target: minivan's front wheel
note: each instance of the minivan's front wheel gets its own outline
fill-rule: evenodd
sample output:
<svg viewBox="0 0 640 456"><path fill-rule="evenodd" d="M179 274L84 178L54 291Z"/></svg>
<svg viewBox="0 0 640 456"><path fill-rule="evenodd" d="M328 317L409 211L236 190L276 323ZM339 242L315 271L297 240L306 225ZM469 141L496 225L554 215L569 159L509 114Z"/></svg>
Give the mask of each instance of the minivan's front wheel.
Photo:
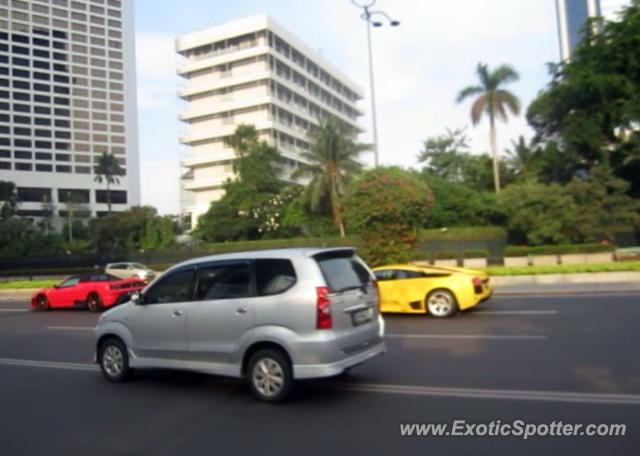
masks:
<svg viewBox="0 0 640 456"><path fill-rule="evenodd" d="M101 344L99 349L98 358L101 370L106 379L112 382L120 382L126 379L130 371L129 366L127 350L124 344L121 340L114 338L109 338Z"/></svg>
<svg viewBox="0 0 640 456"><path fill-rule="evenodd" d="M289 361L283 353L277 350L271 349L263 349L253 354L249 361L247 373L247 377L250 387L257 398L263 401L275 403L283 401L289 396L293 382L292 369Z"/></svg>

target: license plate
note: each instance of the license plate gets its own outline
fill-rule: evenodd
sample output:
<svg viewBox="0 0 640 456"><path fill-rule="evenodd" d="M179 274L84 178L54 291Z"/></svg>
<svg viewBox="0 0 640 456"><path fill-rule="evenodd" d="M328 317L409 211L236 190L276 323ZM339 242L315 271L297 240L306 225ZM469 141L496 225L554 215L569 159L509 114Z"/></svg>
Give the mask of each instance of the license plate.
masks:
<svg viewBox="0 0 640 456"><path fill-rule="evenodd" d="M352 314L353 322L355 326L363 324L371 320L373 315L373 311L371 308L367 308L356 312Z"/></svg>

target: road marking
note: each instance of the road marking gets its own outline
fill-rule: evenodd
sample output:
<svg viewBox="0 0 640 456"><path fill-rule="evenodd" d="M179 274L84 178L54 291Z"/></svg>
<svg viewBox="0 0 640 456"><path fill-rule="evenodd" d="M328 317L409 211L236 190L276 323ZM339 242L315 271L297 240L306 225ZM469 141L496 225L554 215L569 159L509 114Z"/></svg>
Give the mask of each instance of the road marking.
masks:
<svg viewBox="0 0 640 456"><path fill-rule="evenodd" d="M634 394L617 394L574 392L523 390L479 389L471 388L456 388L400 385L387 384L347 383L334 383L337 388L355 391L379 393L412 395L488 399L511 400L545 401L556 402L585 403L640 405L640 395Z"/></svg>
<svg viewBox="0 0 640 456"><path fill-rule="evenodd" d="M484 399L540 401L578 403L617 404L628 405L640 405L640 394L619 394L530 390L486 389L440 387L369 383L351 383L325 382L317 385L334 389L385 394L395 394L421 396L450 397ZM93 364L0 358L0 365L69 370L91 372L99 372L99 367Z"/></svg>
<svg viewBox="0 0 640 456"><path fill-rule="evenodd" d="M0 312L29 312L30 310L31 309L26 309L20 308L22 309L0 309Z"/></svg>
<svg viewBox="0 0 640 456"><path fill-rule="evenodd" d="M553 315L558 314L558 310L478 310L467 313L470 315L480 314L495 315Z"/></svg>
<svg viewBox="0 0 640 456"><path fill-rule="evenodd" d="M81 331L93 331L94 327L86 327L66 326L47 326L46 328L50 330L62 330Z"/></svg>
<svg viewBox="0 0 640 456"><path fill-rule="evenodd" d="M92 371L100 370L98 366L89 364L62 362L27 360L18 359L0 358L0 365L5 365L27 367L63 369L69 370Z"/></svg>
<svg viewBox="0 0 640 456"><path fill-rule="evenodd" d="M547 336L543 335L494 335L472 334L385 334L385 337L390 338L414 338L437 339L497 339L501 340L506 339L520 339L525 340L534 339L546 339Z"/></svg>

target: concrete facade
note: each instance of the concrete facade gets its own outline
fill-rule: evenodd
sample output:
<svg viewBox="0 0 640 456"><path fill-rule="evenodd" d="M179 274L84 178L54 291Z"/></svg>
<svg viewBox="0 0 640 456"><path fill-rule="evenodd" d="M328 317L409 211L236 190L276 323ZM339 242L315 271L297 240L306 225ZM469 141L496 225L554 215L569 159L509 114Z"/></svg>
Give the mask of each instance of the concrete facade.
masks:
<svg viewBox="0 0 640 456"><path fill-rule="evenodd" d="M77 215L94 216L106 213L106 184L95 182L94 166L102 152L113 153L126 172L112 188L113 211L140 204L140 190L137 128L133 9L133 2L120 0L0 0L0 180L15 182L20 200L19 215L36 220L50 213L54 220L65 217L72 201Z"/></svg>
<svg viewBox="0 0 640 456"><path fill-rule="evenodd" d="M298 167L308 164L301 154L309 149L308 130L328 116L336 117L353 128L354 134L362 131L357 119L362 113L355 104L363 97L362 89L336 68L268 16L262 15L247 18L178 37L175 46L179 57L180 90L178 95L186 102L180 116L186 127L180 141L186 148L186 158L181 162L185 170L182 180L181 211L184 216L190 216L194 227L198 216L207 211L211 202L220 198L224 192L222 185L229 178L233 177L232 164L236 153L224 144L224 139L232 134L239 124L253 124L256 128L260 138L277 147L281 157L282 179L292 181L291 175Z"/></svg>

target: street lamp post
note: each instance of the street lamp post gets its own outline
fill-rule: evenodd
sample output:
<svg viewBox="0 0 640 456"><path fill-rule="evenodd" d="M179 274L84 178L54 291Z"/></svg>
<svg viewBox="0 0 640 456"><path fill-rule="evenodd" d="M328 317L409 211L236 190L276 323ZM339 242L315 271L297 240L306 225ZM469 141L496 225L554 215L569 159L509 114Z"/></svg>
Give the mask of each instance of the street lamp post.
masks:
<svg viewBox="0 0 640 456"><path fill-rule="evenodd" d="M374 153L374 161L375 167L379 167L378 140L375 98L374 79L372 55L371 36L371 24L375 27L381 27L383 22L372 20L372 16L377 15L385 17L389 25L394 27L400 25L399 21L391 19L387 14L382 11L371 11L370 8L375 4L376 0L372 0L367 3L361 4L355 0L351 0L352 3L363 10L363 12L360 17L366 21L367 31L368 56L369 64L369 74L371 94L372 118L373 147Z"/></svg>

